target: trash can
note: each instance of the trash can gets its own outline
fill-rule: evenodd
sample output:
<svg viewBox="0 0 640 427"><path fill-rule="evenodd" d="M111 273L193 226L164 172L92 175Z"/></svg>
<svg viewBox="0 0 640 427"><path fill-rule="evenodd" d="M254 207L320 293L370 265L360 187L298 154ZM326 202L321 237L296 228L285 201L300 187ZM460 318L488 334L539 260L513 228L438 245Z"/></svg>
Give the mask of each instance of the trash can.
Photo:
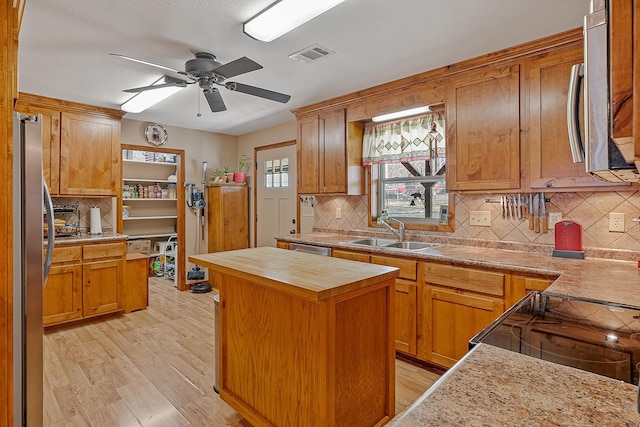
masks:
<svg viewBox="0 0 640 427"><path fill-rule="evenodd" d="M214 391L219 394L220 358L220 315L219 311L220 299L220 295L216 294L214 297L214 323L215 345L214 351L215 355L214 368Z"/></svg>

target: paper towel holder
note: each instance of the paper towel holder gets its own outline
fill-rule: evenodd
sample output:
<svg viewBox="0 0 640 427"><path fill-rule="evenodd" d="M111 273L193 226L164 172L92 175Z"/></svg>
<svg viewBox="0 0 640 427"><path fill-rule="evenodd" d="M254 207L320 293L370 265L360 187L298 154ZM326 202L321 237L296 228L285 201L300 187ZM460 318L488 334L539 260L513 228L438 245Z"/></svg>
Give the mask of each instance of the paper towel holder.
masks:
<svg viewBox="0 0 640 427"><path fill-rule="evenodd" d="M100 208L94 205L90 211L90 235L98 235L102 234L102 224L101 217Z"/></svg>

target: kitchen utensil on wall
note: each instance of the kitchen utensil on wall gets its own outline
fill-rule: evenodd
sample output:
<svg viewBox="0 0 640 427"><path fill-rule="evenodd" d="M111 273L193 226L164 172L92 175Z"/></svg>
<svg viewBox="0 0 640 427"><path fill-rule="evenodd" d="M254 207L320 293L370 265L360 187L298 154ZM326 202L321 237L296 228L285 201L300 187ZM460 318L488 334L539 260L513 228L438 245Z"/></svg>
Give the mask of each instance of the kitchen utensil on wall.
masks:
<svg viewBox="0 0 640 427"><path fill-rule="evenodd" d="M547 233L548 231L546 208L546 202L545 198L544 193L540 192L541 206L541 232L543 233Z"/></svg>
<svg viewBox="0 0 640 427"><path fill-rule="evenodd" d="M533 198L533 228L535 233L539 233L540 232L539 211L539 195L540 194L536 193Z"/></svg>
<svg viewBox="0 0 640 427"><path fill-rule="evenodd" d="M533 203L533 198L531 194L529 194L528 197L528 205L529 203L528 209L529 225L529 229L533 230L534 228Z"/></svg>

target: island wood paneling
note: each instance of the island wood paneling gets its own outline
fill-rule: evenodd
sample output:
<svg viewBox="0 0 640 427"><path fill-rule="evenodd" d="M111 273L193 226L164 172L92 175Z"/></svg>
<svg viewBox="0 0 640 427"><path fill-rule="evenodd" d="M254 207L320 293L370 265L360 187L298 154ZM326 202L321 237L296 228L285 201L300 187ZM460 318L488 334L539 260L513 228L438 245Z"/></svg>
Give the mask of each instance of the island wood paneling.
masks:
<svg viewBox="0 0 640 427"><path fill-rule="evenodd" d="M252 424L258 426L287 425L323 426L366 426L383 425L393 417L395 408L394 283L397 272L395 268L331 258L268 247L256 248L193 256L188 259L208 268L220 292L221 357L220 382L220 396Z"/></svg>

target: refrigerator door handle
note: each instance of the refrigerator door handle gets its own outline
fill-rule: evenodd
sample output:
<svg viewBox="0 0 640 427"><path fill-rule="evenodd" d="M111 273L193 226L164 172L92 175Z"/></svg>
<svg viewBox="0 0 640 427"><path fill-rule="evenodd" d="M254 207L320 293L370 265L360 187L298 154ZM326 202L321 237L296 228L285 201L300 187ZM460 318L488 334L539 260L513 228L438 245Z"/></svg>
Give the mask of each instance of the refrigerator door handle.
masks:
<svg viewBox="0 0 640 427"><path fill-rule="evenodd" d="M579 115L579 91L584 75L583 64L574 64L571 69L570 81L568 94L567 107L567 116L568 132L572 156L574 163L581 163L585 161L584 154L584 146L581 140L580 126L578 117Z"/></svg>
<svg viewBox="0 0 640 427"><path fill-rule="evenodd" d="M52 261L52 256L55 238L55 229L53 217L54 216L52 199L47 185L45 181L43 181L44 201L46 211L48 232L47 233L47 243L48 241L44 265L44 274L43 287L46 282Z"/></svg>

